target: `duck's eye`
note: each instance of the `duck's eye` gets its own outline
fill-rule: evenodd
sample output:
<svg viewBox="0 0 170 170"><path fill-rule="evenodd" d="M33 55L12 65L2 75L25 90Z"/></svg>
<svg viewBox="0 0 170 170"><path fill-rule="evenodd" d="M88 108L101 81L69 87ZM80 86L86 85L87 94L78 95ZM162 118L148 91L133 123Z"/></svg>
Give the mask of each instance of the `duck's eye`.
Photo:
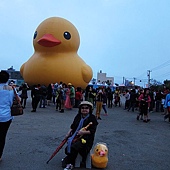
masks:
<svg viewBox="0 0 170 170"><path fill-rule="evenodd" d="M98 149L95 150L98 151Z"/></svg>
<svg viewBox="0 0 170 170"><path fill-rule="evenodd" d="M37 36L37 30L34 34L33 38L35 39Z"/></svg>
<svg viewBox="0 0 170 170"><path fill-rule="evenodd" d="M71 34L70 33L66 31L66 33L65 31L63 35L65 39L69 40L71 38Z"/></svg>

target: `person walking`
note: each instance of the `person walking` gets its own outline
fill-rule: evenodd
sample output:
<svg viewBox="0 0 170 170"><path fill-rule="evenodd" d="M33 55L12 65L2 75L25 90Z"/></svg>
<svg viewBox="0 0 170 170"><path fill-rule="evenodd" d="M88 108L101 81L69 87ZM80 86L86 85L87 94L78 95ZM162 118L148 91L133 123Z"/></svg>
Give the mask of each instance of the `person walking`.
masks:
<svg viewBox="0 0 170 170"><path fill-rule="evenodd" d="M58 88L59 87L61 87L57 84L59 83L54 83L56 84L51 84L52 90L52 99L54 106L56 103L56 96ZM62 85L61 86L62 88Z"/></svg>
<svg viewBox="0 0 170 170"><path fill-rule="evenodd" d="M52 97L53 88L52 85L53 87L52 83L50 83L47 88L47 105L50 106L50 101L51 103Z"/></svg>
<svg viewBox="0 0 170 170"><path fill-rule="evenodd" d="M19 88L19 92L21 89L21 96L20 94L21 100L21 106L24 102L23 108L24 108L26 107L26 103L28 96L27 92L29 88L27 84L25 83Z"/></svg>
<svg viewBox="0 0 170 170"><path fill-rule="evenodd" d="M75 89L71 83L68 83L68 87L70 90L70 97L71 107L73 108L75 104Z"/></svg>
<svg viewBox="0 0 170 170"><path fill-rule="evenodd" d="M107 105L107 96L104 88L103 90L103 102L102 107L105 113L104 115L107 116L108 115L106 107Z"/></svg>
<svg viewBox="0 0 170 170"><path fill-rule="evenodd" d="M40 90L40 99L39 108L45 108L46 106L45 107L46 103L47 89L45 85L42 85L39 90Z"/></svg>
<svg viewBox="0 0 170 170"><path fill-rule="evenodd" d="M149 89L145 88L147 89L144 89L144 93L140 95L138 99L140 102L140 108L141 106L140 111L141 113L139 114L143 115L144 115L144 119L143 122L147 122L146 123L150 121L148 113L150 105L151 99L149 95ZM137 116L137 120L139 120L139 115Z"/></svg>
<svg viewBox="0 0 170 170"><path fill-rule="evenodd" d="M65 93L62 86L59 86L56 92L56 111L61 111L59 112L64 113L64 106L65 94L63 93Z"/></svg>
<svg viewBox="0 0 170 170"><path fill-rule="evenodd" d="M39 83L38 85L34 85L31 91L32 103L32 111L30 112L36 112L37 107L40 100L40 89L41 85Z"/></svg>
<svg viewBox="0 0 170 170"><path fill-rule="evenodd" d="M151 99L149 107L149 112L152 113L155 106L155 91L154 93L153 88L150 88L149 93L150 99Z"/></svg>
<svg viewBox="0 0 170 170"><path fill-rule="evenodd" d="M161 90L157 91L156 94L155 98L156 104L156 112L159 112L161 108L161 104L163 96L163 92L162 94Z"/></svg>
<svg viewBox="0 0 170 170"><path fill-rule="evenodd" d="M92 114L93 108L93 104L90 102L86 101L82 101L79 106L79 110L77 115L75 117L72 124L71 123L70 129L66 135L66 137L70 137L68 139L67 147L65 149L65 153L67 156L62 160L65 162L66 166L64 169L65 170L72 170L75 164L75 160L78 154L79 153L82 157L82 164L84 164L85 166L86 158L91 149L93 145L95 134L97 127L98 123L95 116ZM82 130L83 127L87 127L87 129L85 131L84 129ZM75 141L75 137L79 136L77 137L80 137L76 140Z"/></svg>
<svg viewBox="0 0 170 170"><path fill-rule="evenodd" d="M168 117L169 119L169 123L170 121L170 91L167 87L167 92L165 100L164 109L165 107L166 116L165 114L164 119L165 121Z"/></svg>
<svg viewBox="0 0 170 170"><path fill-rule="evenodd" d="M137 95L135 89L132 89L130 95L130 104L128 110L129 111L132 107L132 112L134 112L134 110L136 103L137 99Z"/></svg>
<svg viewBox="0 0 170 170"><path fill-rule="evenodd" d="M103 101L103 92L101 88L100 88L96 96L96 118L101 120L100 114L102 109Z"/></svg>
<svg viewBox="0 0 170 170"><path fill-rule="evenodd" d="M13 103L14 97L14 91L12 87L7 85L7 82L9 78L9 74L5 71L1 71L0 74L0 161L2 160L2 156L5 145L6 136L11 123L13 118L11 115L11 107Z"/></svg>
<svg viewBox="0 0 170 170"><path fill-rule="evenodd" d="M64 105L66 109L72 109L71 101L70 100L70 88L66 87L65 89L66 93L66 97L65 104Z"/></svg>
<svg viewBox="0 0 170 170"><path fill-rule="evenodd" d="M92 103L93 105L94 101L94 98L95 96L93 92L93 88L90 86L86 93L86 100Z"/></svg>
<svg viewBox="0 0 170 170"><path fill-rule="evenodd" d="M82 96L81 90L82 91L81 87L77 87L75 95L75 104L74 108L78 108L80 103L81 103L83 97Z"/></svg>
<svg viewBox="0 0 170 170"><path fill-rule="evenodd" d="M60 93L61 107L61 111L59 112L64 113L64 106L66 95L65 96L65 91L63 87L64 86L59 86L60 88Z"/></svg>
<svg viewBox="0 0 170 170"><path fill-rule="evenodd" d="M114 93L114 103L116 108L119 103L119 108L121 106L120 101L120 93L121 93L119 88L117 86L116 89Z"/></svg>
<svg viewBox="0 0 170 170"><path fill-rule="evenodd" d="M125 106L124 110L128 109L130 105L130 95L129 90L126 90L126 94L124 96L126 100L125 102Z"/></svg>
<svg viewBox="0 0 170 170"><path fill-rule="evenodd" d="M108 87L107 90L107 94L108 104L108 108L112 108L113 102L113 93L110 87Z"/></svg>

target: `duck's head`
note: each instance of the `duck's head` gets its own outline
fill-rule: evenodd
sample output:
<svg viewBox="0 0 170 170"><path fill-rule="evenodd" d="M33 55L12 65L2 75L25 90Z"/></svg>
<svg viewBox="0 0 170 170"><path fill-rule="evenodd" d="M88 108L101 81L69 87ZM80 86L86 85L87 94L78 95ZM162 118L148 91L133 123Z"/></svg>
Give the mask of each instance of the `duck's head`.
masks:
<svg viewBox="0 0 170 170"><path fill-rule="evenodd" d="M108 149L105 143L97 143L94 149L94 155L100 157L107 157L108 153Z"/></svg>
<svg viewBox="0 0 170 170"><path fill-rule="evenodd" d="M37 28L34 34L33 39L33 43L35 50L35 51L46 52L51 52L55 51L60 53L64 52L68 52L77 51L79 47L80 41L79 33L78 32L74 25L65 19L58 17L52 17L43 21Z"/></svg>

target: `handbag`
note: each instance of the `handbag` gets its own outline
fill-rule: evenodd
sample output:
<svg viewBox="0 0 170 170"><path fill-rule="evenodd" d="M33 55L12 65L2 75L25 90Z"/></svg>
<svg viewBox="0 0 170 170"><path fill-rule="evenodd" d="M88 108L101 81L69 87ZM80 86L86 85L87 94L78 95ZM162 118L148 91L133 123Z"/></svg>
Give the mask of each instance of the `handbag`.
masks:
<svg viewBox="0 0 170 170"><path fill-rule="evenodd" d="M14 93L15 97L15 101L14 99L11 109L11 116L16 116L23 115L24 111L23 113L23 107L20 102L20 100L13 86L12 86Z"/></svg>

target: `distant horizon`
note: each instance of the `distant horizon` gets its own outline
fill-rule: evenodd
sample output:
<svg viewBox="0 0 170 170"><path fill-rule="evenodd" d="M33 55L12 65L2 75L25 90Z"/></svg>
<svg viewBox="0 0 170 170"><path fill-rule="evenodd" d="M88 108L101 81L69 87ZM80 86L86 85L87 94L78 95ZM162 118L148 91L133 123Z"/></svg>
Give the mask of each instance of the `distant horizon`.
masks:
<svg viewBox="0 0 170 170"><path fill-rule="evenodd" d="M123 77L122 76L122 82L120 81L121 82L117 82L116 83L115 78L114 81L113 85L117 84L120 85L126 85L126 80L130 82L134 83L134 81L129 80L131 79L126 79ZM148 82L141 82L141 84L137 84L135 83L135 85L142 87L147 87L148 86ZM95 79L96 81L96 85L97 83L101 85L103 84L99 82L98 82L97 78L97 74L95 78L94 75L89 83L89 84L94 81L92 80ZM13 69L15 71L19 71L20 73L20 70L17 70L13 67L15 66L12 66L6 69L1 69L4 70ZM100 73L100 71L101 71L103 72L101 73L106 73L102 71L102 70L99 70L99 72L96 73ZM164 81L168 80L169 79L165 79ZM163 82L160 83L165 84ZM107 72L106 75L107 77ZM109 77L111 77L110 75ZM59 83L58 81L57 83ZM114 75L113 77L114 78ZM152 85L152 82L151 83Z"/></svg>

